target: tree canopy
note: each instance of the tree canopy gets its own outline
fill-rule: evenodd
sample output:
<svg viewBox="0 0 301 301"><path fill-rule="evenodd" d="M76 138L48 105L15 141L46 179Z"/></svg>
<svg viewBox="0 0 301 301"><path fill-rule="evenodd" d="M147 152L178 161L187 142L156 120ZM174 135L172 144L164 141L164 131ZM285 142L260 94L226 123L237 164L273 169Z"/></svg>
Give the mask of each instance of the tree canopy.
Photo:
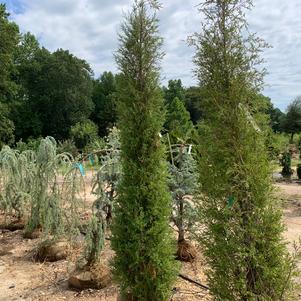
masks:
<svg viewBox="0 0 301 301"><path fill-rule="evenodd" d="M92 114L91 118L95 123L99 125L99 135L102 137L108 135L108 130L114 126L117 122L116 111L116 79L118 77L111 72L104 72L100 77L100 78L94 81L92 98L95 108Z"/></svg>
<svg viewBox="0 0 301 301"><path fill-rule="evenodd" d="M288 106L287 111L285 116L282 120L282 127L284 131L291 134L291 140L293 140L293 136L297 133L301 133L301 96L299 96Z"/></svg>
<svg viewBox="0 0 301 301"><path fill-rule="evenodd" d="M18 88L17 84L13 81L13 77L15 73L14 57L17 47L19 40L19 29L17 25L13 22L8 19L9 15L6 10L6 6L4 4L0 4L0 75L0 148L3 143L10 144L14 142L14 125L10 117L10 106L13 98L16 93Z"/></svg>

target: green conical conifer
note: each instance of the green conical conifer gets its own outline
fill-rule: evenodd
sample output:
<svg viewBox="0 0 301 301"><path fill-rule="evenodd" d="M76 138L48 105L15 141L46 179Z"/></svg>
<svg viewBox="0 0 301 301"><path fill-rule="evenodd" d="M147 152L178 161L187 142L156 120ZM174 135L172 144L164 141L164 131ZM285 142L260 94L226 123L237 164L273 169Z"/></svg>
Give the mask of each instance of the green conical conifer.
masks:
<svg viewBox="0 0 301 301"><path fill-rule="evenodd" d="M116 253L115 264L115 274L121 286L121 290L125 300L154 301L167 301L171 293L172 284L175 277L175 263L174 259L175 247L172 243L172 237L169 227L169 220L171 212L171 200L167 186L167 168L164 156L165 150L160 138L160 132L164 121L162 112L163 100L159 86L159 63L162 57L161 47L162 39L158 33L158 21L152 6L146 1L135 1L132 12L127 16L122 26L119 41L120 46L116 55L116 60L121 74L118 83L118 95L119 101L118 108L120 136L121 140L122 180L119 186L117 203L115 207L115 214L112 245Z"/></svg>
<svg viewBox="0 0 301 301"><path fill-rule="evenodd" d="M191 134L192 128L193 130L193 125L190 119L190 113L186 109L184 103L179 98L175 97L168 106L167 109L168 110L167 115L165 127L169 132L170 138L172 143L186 142Z"/></svg>
<svg viewBox="0 0 301 301"><path fill-rule="evenodd" d="M260 127L260 112L261 104L256 96L260 91L263 85L264 70L260 70L258 65L262 62L260 52L265 43L254 35L248 33L244 10L252 7L252 0L203 0L200 10L204 17L203 30L193 41L197 51L195 57L197 75L205 93L204 104L204 120L201 127L200 150L201 199L200 210L201 233L200 239L209 267L207 274L211 292L215 300L226 301L268 301L283 300L290 283L289 257L285 245L282 241L283 226L281 220L281 212L277 208L273 193L268 159L264 143L265 137L264 127Z"/></svg>

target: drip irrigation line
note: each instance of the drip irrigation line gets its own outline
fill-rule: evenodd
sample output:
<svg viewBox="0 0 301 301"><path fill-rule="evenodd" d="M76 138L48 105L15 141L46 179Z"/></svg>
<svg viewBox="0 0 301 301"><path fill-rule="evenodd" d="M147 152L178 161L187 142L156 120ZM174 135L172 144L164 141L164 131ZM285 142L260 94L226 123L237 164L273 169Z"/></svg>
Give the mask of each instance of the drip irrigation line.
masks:
<svg viewBox="0 0 301 301"><path fill-rule="evenodd" d="M200 283L201 282L198 282L190 278L189 277L182 274L177 275L184 280L185 280L202 288L206 290L209 290L209 287Z"/></svg>

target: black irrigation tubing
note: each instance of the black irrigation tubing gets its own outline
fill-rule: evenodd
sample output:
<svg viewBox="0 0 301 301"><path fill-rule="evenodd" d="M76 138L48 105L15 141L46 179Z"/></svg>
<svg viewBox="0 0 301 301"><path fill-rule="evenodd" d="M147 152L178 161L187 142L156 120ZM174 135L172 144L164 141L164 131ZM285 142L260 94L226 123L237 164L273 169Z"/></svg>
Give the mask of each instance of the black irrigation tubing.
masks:
<svg viewBox="0 0 301 301"><path fill-rule="evenodd" d="M206 290L209 290L209 287L200 283L201 282L198 282L182 274L177 275L184 280L185 280L202 288Z"/></svg>

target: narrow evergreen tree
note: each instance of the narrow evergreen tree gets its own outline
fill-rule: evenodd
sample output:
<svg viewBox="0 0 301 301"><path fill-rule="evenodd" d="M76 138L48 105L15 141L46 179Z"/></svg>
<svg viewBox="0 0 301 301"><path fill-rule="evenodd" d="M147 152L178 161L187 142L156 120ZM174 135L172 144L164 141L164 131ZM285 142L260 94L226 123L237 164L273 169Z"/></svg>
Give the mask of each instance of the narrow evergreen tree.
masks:
<svg viewBox="0 0 301 301"><path fill-rule="evenodd" d="M159 134L163 124L163 116L162 112L163 100L159 86L159 63L162 57L161 46L162 40L158 33L158 23L156 15L148 1L139 0L134 2L133 9L122 25L122 29L119 39L120 47L115 57L121 73L118 83L119 102L118 106L120 135L121 141L121 155L123 176L119 187L117 203L115 207L115 221L113 225L113 235L112 246L116 253L115 264L115 274L121 286L121 292L124 300L155 301L164 301L168 300L175 275L174 248L172 244L172 237L169 226L169 220L171 212L171 201L167 187L167 168L164 158L164 147L160 140Z"/></svg>
<svg viewBox="0 0 301 301"><path fill-rule="evenodd" d="M168 106L167 111L168 109L165 127L169 132L170 137L172 143L186 142L191 134L192 128L193 130L193 125L190 119L190 114L186 109L184 104L179 98L175 97Z"/></svg>
<svg viewBox="0 0 301 301"><path fill-rule="evenodd" d="M192 228L197 217L197 214L193 200L196 191L198 186L197 175L196 162L191 153L191 146L182 145L173 149L173 163L169 163L169 186L173 201L173 205L172 220L177 229L178 235L178 245L177 258L183 261L191 261L195 258L196 254L195 248L186 240L187 234Z"/></svg>
<svg viewBox="0 0 301 301"><path fill-rule="evenodd" d="M183 102L184 102L185 96L185 90L180 79L176 79L178 80L169 80L168 85L168 87L163 87L163 89L165 104L168 106L176 97Z"/></svg>
<svg viewBox="0 0 301 301"><path fill-rule="evenodd" d="M201 128L200 149L201 202L200 207L200 221L202 225L200 238L207 261L210 267L207 272L211 292L215 300L268 301L282 300L290 285L288 253L282 239L283 227L281 221L281 212L275 206L275 200L273 196L269 165L264 144L265 132L258 127L257 119L261 106L256 97L262 88L264 71L257 68L261 61L260 52L265 43L254 35L248 33L244 10L252 7L252 0L204 0L200 10L204 17L203 32L196 35L192 41L196 47L195 63L197 67L197 76L205 92L204 107L204 120Z"/></svg>
<svg viewBox="0 0 301 301"><path fill-rule="evenodd" d="M280 160L280 163L282 167L282 171L281 172L282 176L288 179L290 179L293 173L292 166L292 155L290 151L286 151L282 153L282 156Z"/></svg>

